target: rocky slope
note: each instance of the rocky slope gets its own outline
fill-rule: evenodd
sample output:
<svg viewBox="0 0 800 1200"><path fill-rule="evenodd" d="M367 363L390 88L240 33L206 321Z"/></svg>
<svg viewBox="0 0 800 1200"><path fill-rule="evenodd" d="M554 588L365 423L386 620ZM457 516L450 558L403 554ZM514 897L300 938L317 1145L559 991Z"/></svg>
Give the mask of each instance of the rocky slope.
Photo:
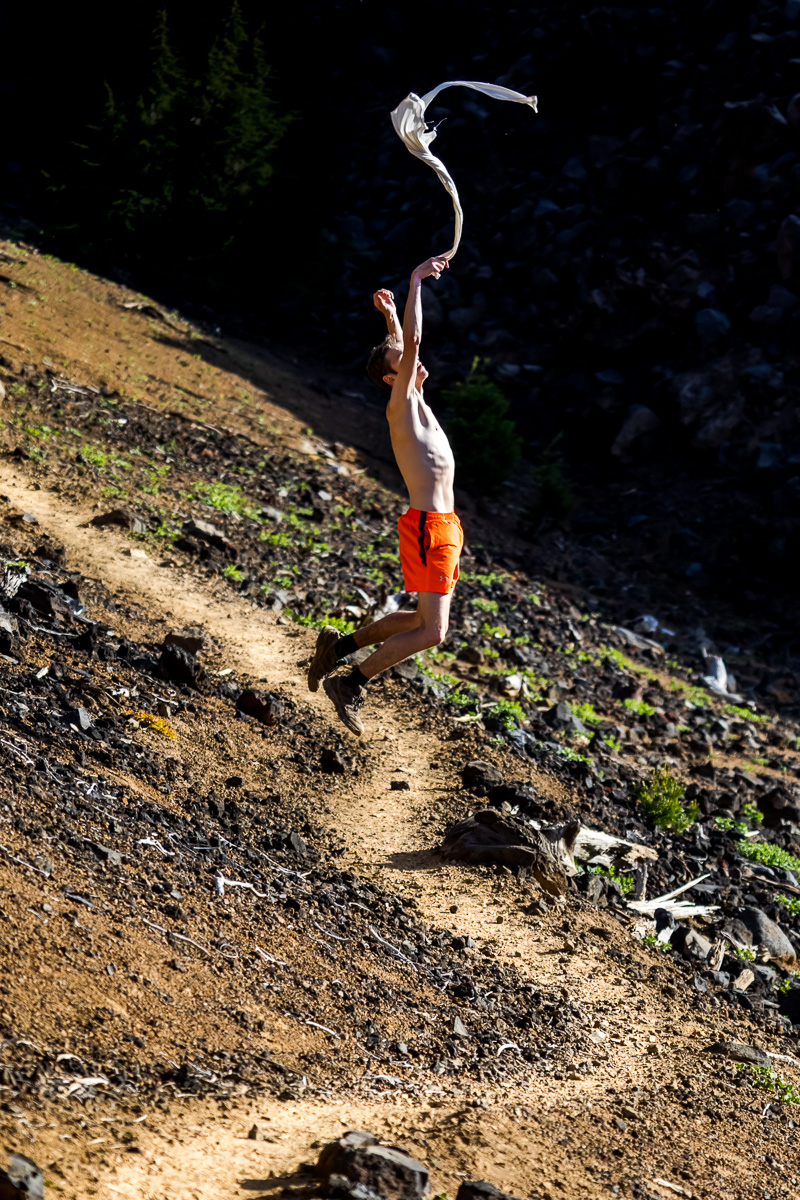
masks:
<svg viewBox="0 0 800 1200"><path fill-rule="evenodd" d="M480 521L468 522L468 550L446 645L373 689L365 745L347 738L321 700L306 693L302 673L319 622L359 622L393 599L399 584L392 522L401 500L367 473L355 452L302 429L290 407L306 403L290 375L262 365L283 388L284 412L250 383L247 403L229 395L242 347L216 342L221 367L200 371L188 352L205 334L174 316L166 347L161 318L120 308L131 297L80 275L105 325L98 349L122 352L101 379L92 326L64 304L69 335L85 362L72 357L58 305L77 273L48 262L50 291L11 297L3 329L1 702L2 706L3 1118L7 1145L33 1155L64 1194L158 1194L187 1172L198 1195L231 1195L257 1155L301 1189L295 1167L348 1116L415 1151L453 1195L461 1177L481 1175L519 1195L689 1192L698 1195L790 1195L793 1127L792 1080L798 1080L796 955L800 947L796 697L779 665L741 651L726 696L710 691L695 636L626 626L584 591L522 571L516 542L484 538ZM600 863L544 888L525 867L464 866L432 852L452 823L488 805L523 842L534 834L514 820L583 824L645 846L649 871ZM639 798L663 764L697 817L682 833L655 826ZM681 899L715 908L691 922L649 918L627 905L635 891L649 899L690 883ZM755 1074L708 1047L736 1041L772 1052ZM199 1120L229 1139L223 1154L203 1139L190 1160L188 1122ZM265 1148L240 1142L255 1118L282 1132ZM182 413L163 394L166 378L190 397ZM160 354L155 382L140 366Z"/></svg>

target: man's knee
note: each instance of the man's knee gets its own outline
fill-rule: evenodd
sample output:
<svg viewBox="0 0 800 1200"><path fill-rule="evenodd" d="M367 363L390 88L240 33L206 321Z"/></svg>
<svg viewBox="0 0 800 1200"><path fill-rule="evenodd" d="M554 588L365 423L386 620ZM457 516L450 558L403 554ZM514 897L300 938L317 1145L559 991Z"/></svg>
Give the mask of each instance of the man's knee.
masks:
<svg viewBox="0 0 800 1200"><path fill-rule="evenodd" d="M448 626L448 621L444 619L434 621L424 627L425 645L426 649L433 648L442 644L446 637Z"/></svg>

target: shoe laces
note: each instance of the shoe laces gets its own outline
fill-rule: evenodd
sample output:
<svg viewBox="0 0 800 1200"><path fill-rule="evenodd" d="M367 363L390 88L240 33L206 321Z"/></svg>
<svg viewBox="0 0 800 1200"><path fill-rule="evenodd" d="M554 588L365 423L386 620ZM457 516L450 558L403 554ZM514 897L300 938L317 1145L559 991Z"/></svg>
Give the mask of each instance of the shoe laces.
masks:
<svg viewBox="0 0 800 1200"><path fill-rule="evenodd" d="M351 705L354 711L358 712L363 706L366 694L364 688L360 688L353 691L353 698Z"/></svg>

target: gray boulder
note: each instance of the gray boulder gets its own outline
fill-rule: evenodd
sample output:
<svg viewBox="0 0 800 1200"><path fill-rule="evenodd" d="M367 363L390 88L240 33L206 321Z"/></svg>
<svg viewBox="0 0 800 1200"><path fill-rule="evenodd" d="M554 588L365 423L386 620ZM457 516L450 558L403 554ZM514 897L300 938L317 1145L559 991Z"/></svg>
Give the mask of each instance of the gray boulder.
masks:
<svg viewBox="0 0 800 1200"><path fill-rule="evenodd" d="M737 918L752 935L753 944L764 947L771 957L788 965L794 965L796 961L796 953L792 943L782 929L759 909L746 906L738 912Z"/></svg>

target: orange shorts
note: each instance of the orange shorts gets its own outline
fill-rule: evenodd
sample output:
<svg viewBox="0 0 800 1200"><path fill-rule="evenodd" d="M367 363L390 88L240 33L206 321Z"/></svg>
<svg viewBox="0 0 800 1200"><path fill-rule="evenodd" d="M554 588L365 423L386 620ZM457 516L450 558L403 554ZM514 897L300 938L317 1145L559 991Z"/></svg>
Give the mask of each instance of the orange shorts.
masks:
<svg viewBox="0 0 800 1200"><path fill-rule="evenodd" d="M464 542L463 530L459 519L455 513L433 513L410 509L398 520L400 553L405 589L410 592L429 592L448 594L454 587L459 575L459 560Z"/></svg>

